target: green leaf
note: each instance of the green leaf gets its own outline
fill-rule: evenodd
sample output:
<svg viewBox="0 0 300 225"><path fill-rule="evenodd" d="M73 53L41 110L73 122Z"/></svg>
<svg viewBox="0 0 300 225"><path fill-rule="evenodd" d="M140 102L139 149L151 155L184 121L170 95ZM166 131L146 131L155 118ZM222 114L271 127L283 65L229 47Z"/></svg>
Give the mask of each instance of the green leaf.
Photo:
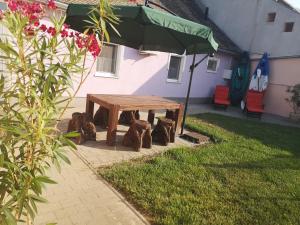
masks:
<svg viewBox="0 0 300 225"><path fill-rule="evenodd" d="M2 154L0 154L0 167L3 167L4 163L4 155Z"/></svg>
<svg viewBox="0 0 300 225"><path fill-rule="evenodd" d="M26 202L24 205L25 205L25 208L27 212L33 220L34 216L35 218L35 213L32 207Z"/></svg>
<svg viewBox="0 0 300 225"><path fill-rule="evenodd" d="M48 201L44 198L40 196L36 195L32 195L34 194L28 196L28 197L38 202L45 203Z"/></svg>
<svg viewBox="0 0 300 225"><path fill-rule="evenodd" d="M4 89L4 84L5 82L4 77L5 76L1 75L0 82L0 93L2 93Z"/></svg>
<svg viewBox="0 0 300 225"><path fill-rule="evenodd" d="M5 217L5 222L6 220L7 224L12 225L17 225L16 219L15 218L10 211L6 208L4 208L3 210Z"/></svg>
<svg viewBox="0 0 300 225"><path fill-rule="evenodd" d="M52 157L52 162L57 170L58 170L59 174L61 171L61 167L59 162L57 158L58 157L53 156L55 157Z"/></svg>
<svg viewBox="0 0 300 225"><path fill-rule="evenodd" d="M35 180L41 182L51 184L56 184L58 183L46 176L39 176L35 178Z"/></svg>
<svg viewBox="0 0 300 225"><path fill-rule="evenodd" d="M61 159L68 164L72 164L71 163L67 156L60 152L57 152L57 154L60 158Z"/></svg>
<svg viewBox="0 0 300 225"><path fill-rule="evenodd" d="M8 55L13 54L13 55L18 57L20 55L10 46L11 45L7 43L9 42L4 43L0 38L0 49Z"/></svg>
<svg viewBox="0 0 300 225"><path fill-rule="evenodd" d="M74 142L71 140L67 138L63 138L62 142L66 145L70 147L75 150L77 150L77 148Z"/></svg>
<svg viewBox="0 0 300 225"><path fill-rule="evenodd" d="M37 207L34 201L35 200L29 199L31 206L35 213L37 213Z"/></svg>
<svg viewBox="0 0 300 225"><path fill-rule="evenodd" d="M67 133L63 135L65 138L74 138L79 136L80 135L79 132L75 131L73 131L68 133Z"/></svg>

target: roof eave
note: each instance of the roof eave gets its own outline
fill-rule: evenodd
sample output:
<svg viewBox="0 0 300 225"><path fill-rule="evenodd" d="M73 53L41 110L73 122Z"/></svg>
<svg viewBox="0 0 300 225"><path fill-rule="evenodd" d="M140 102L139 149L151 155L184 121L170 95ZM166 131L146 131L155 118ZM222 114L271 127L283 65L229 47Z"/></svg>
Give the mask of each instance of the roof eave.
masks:
<svg viewBox="0 0 300 225"><path fill-rule="evenodd" d="M289 9L297 13L300 13L300 9L294 7L290 4L287 2L283 0L274 0L275 2L280 3Z"/></svg>
<svg viewBox="0 0 300 225"><path fill-rule="evenodd" d="M218 51L219 52L227 54L234 56L238 56L243 52L241 50L237 51L227 49L221 48L219 48Z"/></svg>

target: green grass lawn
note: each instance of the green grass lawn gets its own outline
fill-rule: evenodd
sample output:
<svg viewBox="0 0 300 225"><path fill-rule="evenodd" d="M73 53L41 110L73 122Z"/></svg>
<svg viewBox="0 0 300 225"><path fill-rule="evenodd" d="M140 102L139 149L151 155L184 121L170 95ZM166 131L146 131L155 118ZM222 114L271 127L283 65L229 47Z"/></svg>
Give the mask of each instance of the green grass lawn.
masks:
<svg viewBox="0 0 300 225"><path fill-rule="evenodd" d="M216 142L203 147L193 148L181 148L173 149L153 159L125 163L106 169L102 169L98 172L115 187L123 193L126 198L136 206L138 210L145 214L152 224L194 224L198 225L207 224L219 225L223 224L276 225L300 224L300 129L262 123L253 121L238 119L212 114L204 114L187 119L189 128L209 135Z"/></svg>

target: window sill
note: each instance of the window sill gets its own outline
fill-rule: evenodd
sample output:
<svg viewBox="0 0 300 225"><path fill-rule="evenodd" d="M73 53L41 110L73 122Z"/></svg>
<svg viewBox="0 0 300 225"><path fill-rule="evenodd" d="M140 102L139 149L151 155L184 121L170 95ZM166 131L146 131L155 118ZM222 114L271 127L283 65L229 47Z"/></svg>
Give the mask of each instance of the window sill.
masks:
<svg viewBox="0 0 300 225"><path fill-rule="evenodd" d="M181 81L180 80L168 79L167 78L167 83L181 84Z"/></svg>
<svg viewBox="0 0 300 225"><path fill-rule="evenodd" d="M217 71L207 70L207 73L212 73L217 74Z"/></svg>
<svg viewBox="0 0 300 225"><path fill-rule="evenodd" d="M119 78L116 74L101 72L96 72L94 76L96 77L109 78L118 79Z"/></svg>

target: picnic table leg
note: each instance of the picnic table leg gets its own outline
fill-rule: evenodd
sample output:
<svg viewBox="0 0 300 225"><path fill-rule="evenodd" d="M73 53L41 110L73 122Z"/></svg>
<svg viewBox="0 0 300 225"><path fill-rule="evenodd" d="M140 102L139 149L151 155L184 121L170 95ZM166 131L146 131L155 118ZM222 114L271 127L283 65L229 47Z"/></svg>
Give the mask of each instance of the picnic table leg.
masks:
<svg viewBox="0 0 300 225"><path fill-rule="evenodd" d="M180 106L177 110L176 108L175 115L175 120L176 124L175 126L176 130L176 134L179 134L182 123L183 117L184 105L182 104L180 104Z"/></svg>
<svg viewBox="0 0 300 225"><path fill-rule="evenodd" d="M90 101L89 96L87 96L86 103L86 112L89 117L90 115L90 118L93 118L94 110L94 102L92 101Z"/></svg>
<svg viewBox="0 0 300 225"><path fill-rule="evenodd" d="M118 120L119 108L116 104L109 109L108 131L107 129L107 139L106 141L108 145L112 146L116 145L116 138L117 130Z"/></svg>
<svg viewBox="0 0 300 225"><path fill-rule="evenodd" d="M149 110L148 113L148 121L151 125L152 126L153 126L155 117L155 111L153 110Z"/></svg>

